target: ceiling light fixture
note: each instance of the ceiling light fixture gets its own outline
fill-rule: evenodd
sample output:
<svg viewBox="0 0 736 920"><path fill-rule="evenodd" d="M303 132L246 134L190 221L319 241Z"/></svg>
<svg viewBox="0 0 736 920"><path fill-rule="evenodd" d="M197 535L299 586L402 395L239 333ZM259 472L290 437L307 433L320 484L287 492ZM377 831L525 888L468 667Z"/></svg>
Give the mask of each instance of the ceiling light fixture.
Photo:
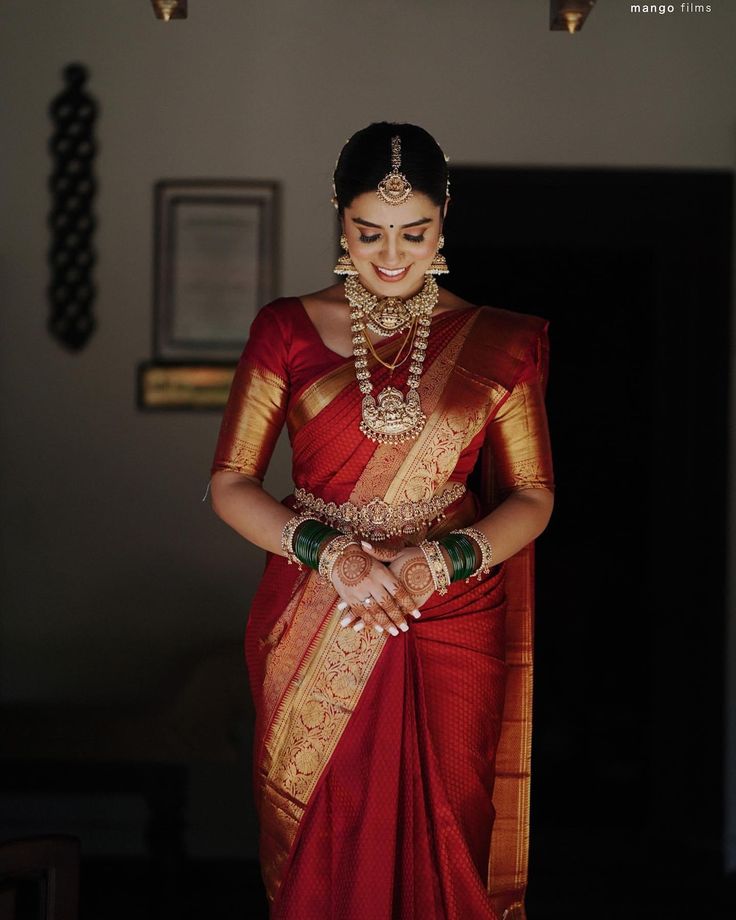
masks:
<svg viewBox="0 0 736 920"><path fill-rule="evenodd" d="M573 34L581 30L585 21L595 4L596 0L550 0L550 30L561 30Z"/></svg>
<svg viewBox="0 0 736 920"><path fill-rule="evenodd" d="M187 18L187 0L151 0L156 17L165 21L169 21L173 19L180 19Z"/></svg>

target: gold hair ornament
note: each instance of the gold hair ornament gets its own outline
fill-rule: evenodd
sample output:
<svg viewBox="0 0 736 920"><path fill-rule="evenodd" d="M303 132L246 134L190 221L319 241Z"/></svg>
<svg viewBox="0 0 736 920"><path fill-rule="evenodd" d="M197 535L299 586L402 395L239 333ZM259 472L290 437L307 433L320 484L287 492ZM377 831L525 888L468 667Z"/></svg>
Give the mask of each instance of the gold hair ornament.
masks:
<svg viewBox="0 0 736 920"><path fill-rule="evenodd" d="M390 205L399 205L406 201L412 194L412 187L405 175L399 171L401 164L401 144L400 135L392 136L391 143L392 152L391 157L392 166L391 170L379 183L377 187L377 196Z"/></svg>

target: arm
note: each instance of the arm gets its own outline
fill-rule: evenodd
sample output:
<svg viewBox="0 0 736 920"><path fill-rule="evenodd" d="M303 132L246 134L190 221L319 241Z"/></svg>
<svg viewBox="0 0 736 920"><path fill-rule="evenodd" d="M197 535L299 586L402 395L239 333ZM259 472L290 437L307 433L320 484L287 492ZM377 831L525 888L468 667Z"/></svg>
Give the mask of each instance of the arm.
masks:
<svg viewBox="0 0 736 920"><path fill-rule="evenodd" d="M282 328L277 311L267 304L258 313L251 324L249 337L237 366L222 419L211 468L211 502L214 512L241 536L263 549L284 556L280 544L282 528L295 513L261 488L275 446L286 419L289 391L288 346L288 329Z"/></svg>
<svg viewBox="0 0 736 920"><path fill-rule="evenodd" d="M545 486L512 492L493 512L471 525L483 533L490 541L493 551L492 564L497 564L512 556L542 533L546 527L551 516L554 503L554 492ZM441 551L451 572L452 564L447 549L442 546ZM481 558L479 549L473 542L476 552L476 564L480 566Z"/></svg>
<svg viewBox="0 0 736 920"><path fill-rule="evenodd" d="M545 408L543 378L537 367L531 365L505 398L486 428L485 443L491 454L495 490L502 499L490 513L471 525L489 539L493 553L491 564L495 565L508 559L534 540L547 526L554 504L554 482L549 433ZM412 564L426 566L424 558L416 547L407 547L388 556L378 547L370 553L389 562L389 567L404 588L412 594L419 608L435 589L428 571L427 583L419 590L419 578L415 571L410 581L404 579L404 573ZM446 548L439 544L449 572L453 572L453 564ZM475 541L471 541L475 550L477 568L481 562L481 552Z"/></svg>
<svg viewBox="0 0 736 920"><path fill-rule="evenodd" d="M263 549L274 554L285 556L281 548L281 534L285 524L294 516L294 511L285 506L263 489L261 481L252 476L221 469L213 474L211 486L212 508L219 517L241 536Z"/></svg>
<svg viewBox="0 0 736 920"><path fill-rule="evenodd" d="M493 549L493 564L499 563L513 555L541 534L548 524L554 505L554 479L550 438L544 399L546 371L547 340L545 331L540 340L539 349L541 360L533 362L505 399L487 427L485 445L491 452L495 486L501 496L507 496L490 513L472 525L488 537ZM480 564L480 552L476 546L477 563Z"/></svg>

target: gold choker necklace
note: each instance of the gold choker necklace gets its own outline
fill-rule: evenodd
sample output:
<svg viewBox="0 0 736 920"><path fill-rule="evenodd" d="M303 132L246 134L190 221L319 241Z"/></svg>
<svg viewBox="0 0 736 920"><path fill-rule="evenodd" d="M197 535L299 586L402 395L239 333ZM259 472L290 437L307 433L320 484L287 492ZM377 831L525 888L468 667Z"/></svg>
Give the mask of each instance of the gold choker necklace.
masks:
<svg viewBox="0 0 736 920"><path fill-rule="evenodd" d="M364 316L368 317L366 324L368 329L377 335L388 336L406 330L415 318L427 313L431 314L439 298L439 291L434 275L426 275L423 287L415 294L405 300L394 296L381 297L371 292L354 276L347 276L344 283L346 296L354 310L358 312L360 319Z"/></svg>
<svg viewBox="0 0 736 920"><path fill-rule="evenodd" d="M356 374L360 390L363 394L361 431L370 439L379 443L396 443L417 438L426 422L426 417L421 408L418 391L431 323L430 316L439 299L439 290L433 275L427 275L423 289L405 301L395 297L380 298L365 288L355 275L345 278L345 295L351 307L351 325ZM368 367L366 342L379 360L365 331L366 326L381 335L390 335L402 330L412 324L415 336L406 397L395 387L387 386L375 398L371 395L373 388ZM363 318L370 315L368 323Z"/></svg>

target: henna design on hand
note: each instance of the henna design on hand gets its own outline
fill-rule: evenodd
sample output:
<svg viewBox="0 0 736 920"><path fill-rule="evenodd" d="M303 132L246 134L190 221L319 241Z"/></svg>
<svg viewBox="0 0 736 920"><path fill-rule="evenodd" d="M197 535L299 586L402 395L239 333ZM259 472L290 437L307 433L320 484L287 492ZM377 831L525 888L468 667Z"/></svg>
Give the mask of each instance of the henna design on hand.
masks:
<svg viewBox="0 0 736 920"><path fill-rule="evenodd" d="M338 559L335 566L338 575L344 584L352 587L364 580L371 570L373 563L371 559L366 554L359 550L348 548Z"/></svg>
<svg viewBox="0 0 736 920"><path fill-rule="evenodd" d="M392 561L398 552L403 548L404 542L402 538L394 538L385 540L373 545L372 553L382 561Z"/></svg>
<svg viewBox="0 0 736 920"><path fill-rule="evenodd" d="M411 593L406 588L403 582L399 582L396 587L394 596L397 603L402 610L402 612L410 612L415 606L415 600Z"/></svg>
<svg viewBox="0 0 736 920"><path fill-rule="evenodd" d="M398 577L404 587L412 594L420 595L427 592L434 587L430 570L426 562L415 558L406 561L400 566Z"/></svg>

